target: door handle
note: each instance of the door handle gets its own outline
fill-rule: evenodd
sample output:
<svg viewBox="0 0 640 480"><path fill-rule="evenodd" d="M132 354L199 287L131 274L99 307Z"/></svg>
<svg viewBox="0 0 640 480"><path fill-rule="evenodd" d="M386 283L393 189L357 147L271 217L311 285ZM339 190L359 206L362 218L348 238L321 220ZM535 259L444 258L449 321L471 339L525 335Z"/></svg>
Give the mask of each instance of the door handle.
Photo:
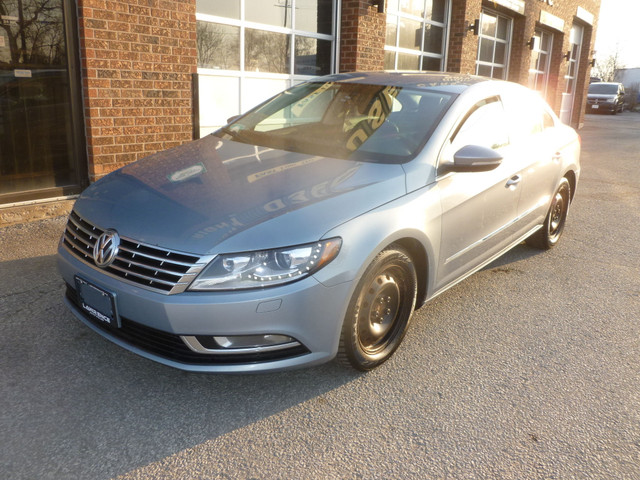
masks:
<svg viewBox="0 0 640 480"><path fill-rule="evenodd" d="M515 188L519 183L522 179L521 175L516 175L509 179L506 184L506 188Z"/></svg>

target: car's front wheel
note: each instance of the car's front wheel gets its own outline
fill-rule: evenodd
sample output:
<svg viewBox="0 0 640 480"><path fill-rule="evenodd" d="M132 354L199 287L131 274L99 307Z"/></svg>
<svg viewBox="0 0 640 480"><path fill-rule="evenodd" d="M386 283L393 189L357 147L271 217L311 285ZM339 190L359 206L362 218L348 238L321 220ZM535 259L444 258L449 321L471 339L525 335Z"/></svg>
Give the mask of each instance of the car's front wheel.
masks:
<svg viewBox="0 0 640 480"><path fill-rule="evenodd" d="M392 245L377 255L360 280L350 302L342 330L337 358L340 363L362 371L371 370L387 360L399 346L406 332L416 303L417 285L417 277L413 262L403 249L396 245Z"/></svg>
<svg viewBox="0 0 640 480"><path fill-rule="evenodd" d="M550 207L544 223L543 227L537 231L527 239L527 244L533 247L543 249L549 249L557 244L563 232L568 212L570 201L570 184L566 178L563 177L552 199Z"/></svg>

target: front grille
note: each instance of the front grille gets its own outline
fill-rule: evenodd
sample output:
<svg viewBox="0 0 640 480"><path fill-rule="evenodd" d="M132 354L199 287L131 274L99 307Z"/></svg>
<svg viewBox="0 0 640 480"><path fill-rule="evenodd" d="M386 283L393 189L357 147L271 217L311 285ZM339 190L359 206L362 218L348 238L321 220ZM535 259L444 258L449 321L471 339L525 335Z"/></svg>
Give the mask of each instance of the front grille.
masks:
<svg viewBox="0 0 640 480"><path fill-rule="evenodd" d="M168 294L184 292L190 283L213 257L209 256L202 257L143 244L127 238L121 237L119 251L113 263L109 266L101 270L126 281ZM93 249L97 239L104 231L82 218L74 211L70 215L63 238L63 243L68 251L87 264L98 269L93 258Z"/></svg>
<svg viewBox="0 0 640 480"><path fill-rule="evenodd" d="M196 353L187 347L178 335L169 333L146 326L125 318L121 316L121 328L115 329L85 313L80 306L77 292L71 285L67 284L66 296L72 302L87 321L112 336L152 354L171 360L186 364L199 365L249 364L280 360L291 358L309 353L308 349L301 345L282 350L254 353L240 353L231 355L209 354Z"/></svg>

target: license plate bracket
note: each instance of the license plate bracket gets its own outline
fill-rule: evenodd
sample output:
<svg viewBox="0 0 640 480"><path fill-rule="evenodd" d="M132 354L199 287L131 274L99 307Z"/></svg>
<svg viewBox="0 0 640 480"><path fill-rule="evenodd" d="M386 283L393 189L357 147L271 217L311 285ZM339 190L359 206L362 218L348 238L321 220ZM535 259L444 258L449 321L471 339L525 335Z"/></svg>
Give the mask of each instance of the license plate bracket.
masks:
<svg viewBox="0 0 640 480"><path fill-rule="evenodd" d="M91 317L108 327L113 328L120 328L121 325L116 306L115 295L75 275L76 290L78 294L82 310Z"/></svg>

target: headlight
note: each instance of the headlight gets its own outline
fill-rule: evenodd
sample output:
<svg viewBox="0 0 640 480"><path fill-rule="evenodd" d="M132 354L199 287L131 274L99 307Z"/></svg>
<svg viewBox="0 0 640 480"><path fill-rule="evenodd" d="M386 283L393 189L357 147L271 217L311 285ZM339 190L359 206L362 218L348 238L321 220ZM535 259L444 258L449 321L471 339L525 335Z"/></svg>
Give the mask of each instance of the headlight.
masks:
<svg viewBox="0 0 640 480"><path fill-rule="evenodd" d="M194 291L230 290L266 287L288 283L309 276L333 260L338 254L341 244L341 239L336 238L312 243L278 249L219 255L205 268L188 289Z"/></svg>
<svg viewBox="0 0 640 480"><path fill-rule="evenodd" d="M615 103L616 99L614 98L609 98L605 101L608 103Z"/></svg>

